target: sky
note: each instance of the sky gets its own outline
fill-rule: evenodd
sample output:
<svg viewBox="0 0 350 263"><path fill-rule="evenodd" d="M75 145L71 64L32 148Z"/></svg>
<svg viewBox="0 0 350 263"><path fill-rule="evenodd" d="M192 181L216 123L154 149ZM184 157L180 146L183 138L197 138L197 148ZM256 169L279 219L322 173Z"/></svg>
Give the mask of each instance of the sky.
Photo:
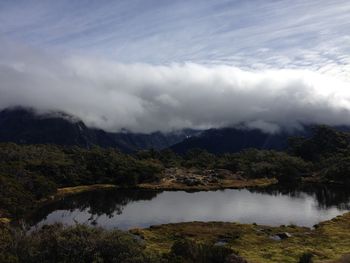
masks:
<svg viewBox="0 0 350 263"><path fill-rule="evenodd" d="M113 131L125 129L135 132L170 131L186 128L204 129L240 125L277 133L281 128L294 129L306 124L350 125L350 2L341 0L190 0L94 0L46 0L1 0L0 5L0 109L15 106L34 107L38 112L63 111L82 119L87 125Z"/></svg>

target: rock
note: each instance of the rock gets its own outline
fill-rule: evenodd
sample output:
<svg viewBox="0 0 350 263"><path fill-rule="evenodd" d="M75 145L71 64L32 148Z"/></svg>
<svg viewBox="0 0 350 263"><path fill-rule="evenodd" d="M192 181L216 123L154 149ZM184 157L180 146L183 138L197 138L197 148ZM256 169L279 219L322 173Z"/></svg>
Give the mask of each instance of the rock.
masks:
<svg viewBox="0 0 350 263"><path fill-rule="evenodd" d="M228 242L224 241L216 241L218 242L214 243L214 246L224 246L228 244Z"/></svg>
<svg viewBox="0 0 350 263"><path fill-rule="evenodd" d="M278 233L274 236L276 236L283 240L284 239L286 239L292 237L292 235L291 234L287 232L282 232L284 233Z"/></svg>
<svg viewBox="0 0 350 263"><path fill-rule="evenodd" d="M218 183L219 182L218 179L214 178L209 178L208 181L210 183Z"/></svg>
<svg viewBox="0 0 350 263"><path fill-rule="evenodd" d="M145 242L144 237L139 235L133 234L131 234L134 239L139 243L144 244Z"/></svg>
<svg viewBox="0 0 350 263"><path fill-rule="evenodd" d="M201 180L194 177L189 177L191 178L182 178L180 179L179 177L178 181L187 185L188 186L194 186L202 184L202 181Z"/></svg>
<svg viewBox="0 0 350 263"><path fill-rule="evenodd" d="M235 254L232 254L230 255L226 258L225 263L248 263L245 259Z"/></svg>
<svg viewBox="0 0 350 263"><path fill-rule="evenodd" d="M227 245L230 241L232 239L228 238L224 237L225 238L221 238L217 240L214 244L214 246L223 246Z"/></svg>
<svg viewBox="0 0 350 263"><path fill-rule="evenodd" d="M276 235L274 235L270 236L271 239L276 241L280 241L282 239L280 237Z"/></svg>

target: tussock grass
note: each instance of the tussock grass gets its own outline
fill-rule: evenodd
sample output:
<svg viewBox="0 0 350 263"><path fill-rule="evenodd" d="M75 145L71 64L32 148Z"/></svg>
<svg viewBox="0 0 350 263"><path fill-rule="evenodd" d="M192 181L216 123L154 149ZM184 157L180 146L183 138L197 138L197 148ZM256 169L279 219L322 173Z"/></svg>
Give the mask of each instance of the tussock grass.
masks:
<svg viewBox="0 0 350 263"><path fill-rule="evenodd" d="M197 222L170 224L156 226L145 229L137 229L131 230L132 233L137 234L144 238L147 248L152 251L164 252L168 252L175 240L186 237L201 242L216 242L217 240L224 239L228 241L227 245L236 251L251 263L296 263L302 254L308 252L314 254L314 262L335 262L343 255L350 253L350 212L331 220L320 223L316 229L312 229L304 227L290 226L273 227L250 224L245 224L218 222ZM293 236L284 240L277 241L271 238L275 233L287 232Z"/></svg>

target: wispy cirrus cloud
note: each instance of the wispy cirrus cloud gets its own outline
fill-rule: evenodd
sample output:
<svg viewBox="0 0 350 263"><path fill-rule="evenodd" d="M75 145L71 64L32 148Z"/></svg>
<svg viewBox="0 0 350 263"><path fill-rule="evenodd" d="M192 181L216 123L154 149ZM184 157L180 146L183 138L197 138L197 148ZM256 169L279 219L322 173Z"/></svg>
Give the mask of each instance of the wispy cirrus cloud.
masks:
<svg viewBox="0 0 350 263"><path fill-rule="evenodd" d="M261 1L257 0L247 1L220 0L168 1L153 0L149 1L138 0L120 1L63 1L3 1L0 5L0 31L4 36L44 48L57 48L74 52L91 52L124 62L168 63L189 61L199 63L226 63L237 66L261 66L266 65L272 67L323 67L329 60L341 65L343 57L349 55L350 17L350 4L347 0L271 1Z"/></svg>

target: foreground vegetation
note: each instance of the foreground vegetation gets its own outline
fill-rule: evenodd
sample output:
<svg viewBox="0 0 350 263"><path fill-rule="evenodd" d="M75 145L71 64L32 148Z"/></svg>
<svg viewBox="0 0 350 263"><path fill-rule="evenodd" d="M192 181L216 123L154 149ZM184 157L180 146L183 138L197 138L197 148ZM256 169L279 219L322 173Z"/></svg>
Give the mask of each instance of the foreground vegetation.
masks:
<svg viewBox="0 0 350 263"><path fill-rule="evenodd" d="M76 263L117 263L121 262L126 263L178 263L183 262L220 263L229 262L230 257L236 257L232 249L225 247L217 247L209 243L198 243L182 239L174 243L167 253L162 253L147 250L143 241L128 233L117 230L107 231L100 228L93 228L83 225L79 225L72 227L64 227L57 223L56 225L46 226L35 232L28 234L5 227L0 228L0 262L5 263L15 263L19 262L34 263L61 263L65 262Z"/></svg>
<svg viewBox="0 0 350 263"><path fill-rule="evenodd" d="M319 224L313 230L305 227L289 226L271 227L252 224L225 223L223 222L200 222L169 224L151 227L147 229L136 229L132 231L135 234L139 235L144 239L147 246L147 251L159 251L166 253L170 251L173 244L177 241L183 239L188 239L200 242L214 244L218 242L231 249L251 263L259 263L257 262L272 263L280 262L287 263L297 263L302 256L308 254L312 255L314 262L331 262L327 260L336 260L342 255L350 253L350 213ZM283 239L275 238L282 234L287 236ZM291 234L289 238L285 233Z"/></svg>
<svg viewBox="0 0 350 263"><path fill-rule="evenodd" d="M111 263L117 262L136 263L187 263L281 263L349 263L350 243L350 213L316 225L314 230L305 227L289 226L272 227L253 224L245 224L218 222L198 222L169 224L151 227L147 229L133 229L130 233L117 230L108 231L100 228L78 225L71 227L65 227L59 224L45 226L38 230L27 234L17 229L4 225L0 228L0 262L5 263L30 262L54 262L61 263L65 262L82 263L98 262Z"/></svg>
<svg viewBox="0 0 350 263"><path fill-rule="evenodd" d="M253 186L264 186L274 183L322 182L336 184L350 184L350 137L348 133L336 131L325 126L315 127L313 135L309 138L291 138L289 150L284 152L250 149L237 153L214 155L202 150L193 149L182 157L169 150L160 151L143 151L130 155L124 154L115 149L67 147L51 145L18 145L11 143L0 143L0 262L227 262L245 262L234 255L239 254L252 262L294 262L311 263L311 254L316 262L335 259L339 256L350 252L350 214L321 224L314 230L290 226L275 228L263 226L228 223L190 223L166 225L143 230L135 230L134 233L142 237L143 241L123 232L89 228L82 226L65 228L58 225L47 227L27 236L17 229L9 227L9 222L13 219L20 219L44 201L90 190L101 189L138 187L152 189L165 189L204 190ZM279 241L270 238L279 231L291 233L292 237ZM223 246L213 245L220 239L225 241Z"/></svg>

